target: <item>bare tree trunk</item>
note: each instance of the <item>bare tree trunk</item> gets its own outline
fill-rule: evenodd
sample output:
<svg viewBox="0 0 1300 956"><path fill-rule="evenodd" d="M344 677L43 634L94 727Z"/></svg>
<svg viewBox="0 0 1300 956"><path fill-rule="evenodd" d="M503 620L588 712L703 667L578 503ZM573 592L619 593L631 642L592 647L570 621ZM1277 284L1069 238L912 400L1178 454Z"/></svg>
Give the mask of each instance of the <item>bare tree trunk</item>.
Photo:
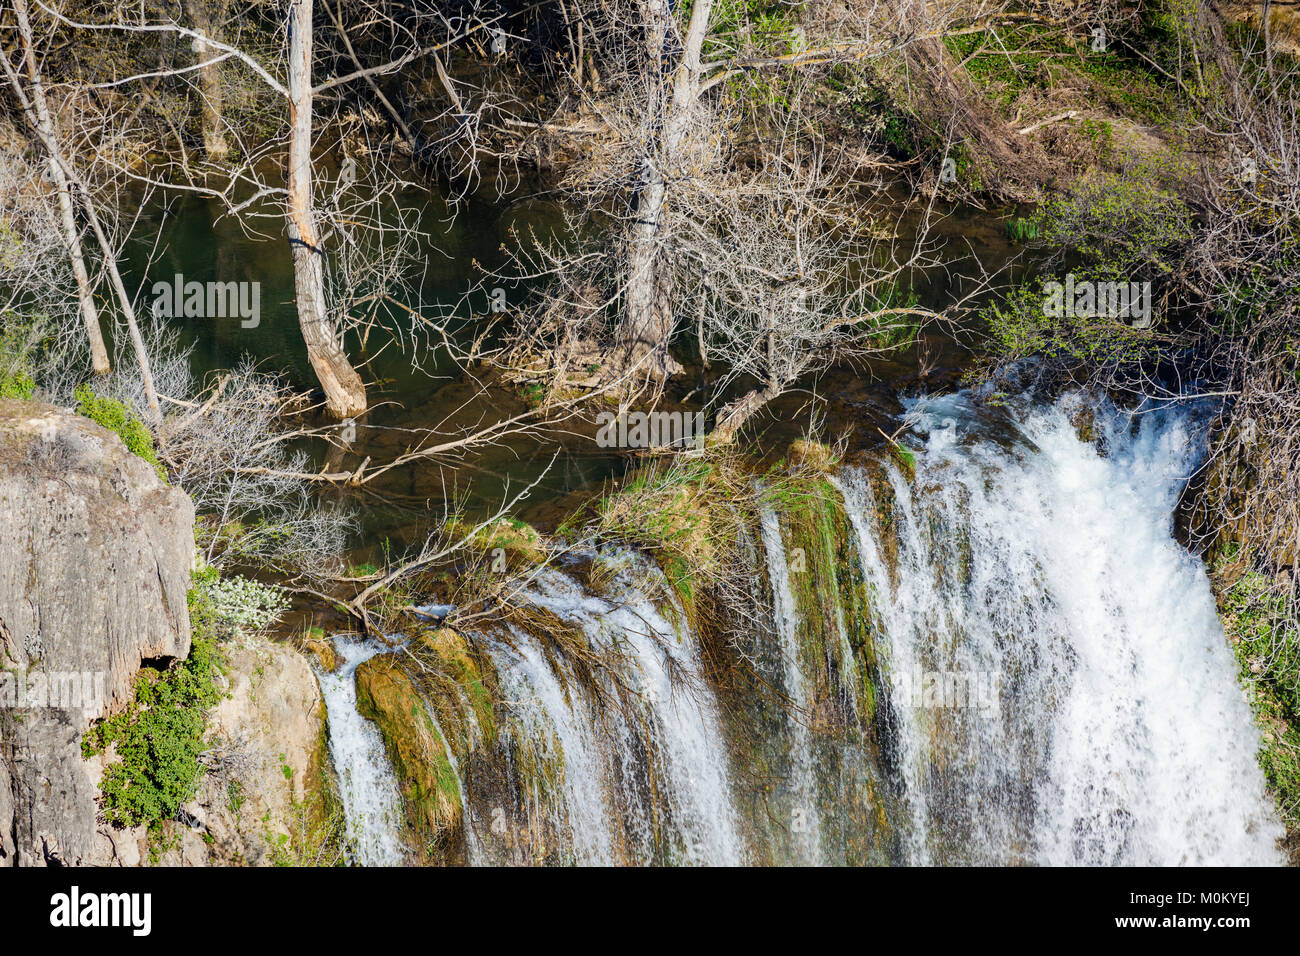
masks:
<svg viewBox="0 0 1300 956"><path fill-rule="evenodd" d="M149 358L137 320L133 304L117 266L117 250L113 247L103 229L97 209L85 183L70 170L70 178L74 180L82 196L83 210L101 249L106 270L127 324L132 344L141 372L151 423L158 424L162 422L162 415Z"/></svg>
<svg viewBox="0 0 1300 956"><path fill-rule="evenodd" d="M732 441L748 420L768 403L779 395L781 391L770 388L752 390L720 410L717 422L708 437L713 441L723 443Z"/></svg>
<svg viewBox="0 0 1300 956"><path fill-rule="evenodd" d="M666 280L661 245L665 239L665 212L669 179L685 143L693 108L699 95L702 45L707 33L714 0L700 0L694 5L680 57L674 65L669 63L673 11L668 0L644 0L643 9L652 67L660 72L673 71L665 102L660 105L661 127L642 161L642 182L636 197L634 215L629 237L629 267L624 318L617 335L616 348L625 367L638 366L649 376L663 377L680 370L666 350L675 324L670 289Z"/></svg>
<svg viewBox="0 0 1300 956"><path fill-rule="evenodd" d="M62 231L78 291L79 306L87 334L93 371L97 374L106 374L112 370L102 333L76 222L70 186L63 163L36 59L26 0L14 0L14 7L31 94L30 101L25 94L19 78L10 65L7 57L3 57L5 72L30 124L44 147L51 176L57 192Z"/></svg>
<svg viewBox="0 0 1300 956"><path fill-rule="evenodd" d="M229 151L223 127L223 95L220 63L210 63L199 68L202 107L202 132L206 157L210 160L219 160L225 157ZM209 39L217 39L212 17L206 0L185 0L185 10L196 32ZM200 64L212 57L216 49L196 39L194 46Z"/></svg>
<svg viewBox="0 0 1300 956"><path fill-rule="evenodd" d="M329 412L340 419L360 416L367 408L366 389L343 349L339 337L329 319L325 288L323 258L312 210L312 16L313 0L293 0L289 26L288 81L291 125L287 177L288 205L288 233L292 247L299 322L309 359L324 390Z"/></svg>

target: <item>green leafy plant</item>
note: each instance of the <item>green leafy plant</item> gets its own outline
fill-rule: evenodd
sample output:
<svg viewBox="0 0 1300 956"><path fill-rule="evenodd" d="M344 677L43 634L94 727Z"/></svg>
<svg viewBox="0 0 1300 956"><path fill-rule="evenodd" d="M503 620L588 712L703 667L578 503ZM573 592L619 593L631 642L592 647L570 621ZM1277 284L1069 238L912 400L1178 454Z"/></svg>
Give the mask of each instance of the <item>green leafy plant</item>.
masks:
<svg viewBox="0 0 1300 956"><path fill-rule="evenodd" d="M88 384L84 383L73 392L77 403L76 412L116 433L122 440L127 449L150 464L162 479L166 481L166 470L159 460L152 435L143 421L120 401L95 393Z"/></svg>
<svg viewBox="0 0 1300 956"><path fill-rule="evenodd" d="M1096 172L1078 181L1064 194L1051 197L1032 218L1029 226L1042 244L1081 255L1101 271L1134 278L1140 275L1166 274L1172 271L1171 252L1190 238L1192 232L1191 213L1185 202L1163 183L1177 176L1177 164L1170 160L1152 160L1120 173Z"/></svg>
<svg viewBox="0 0 1300 956"><path fill-rule="evenodd" d="M0 379L0 398L4 398L28 400L32 398L36 387L33 379L24 372L18 372L8 377Z"/></svg>
<svg viewBox="0 0 1300 956"><path fill-rule="evenodd" d="M1049 315L1045 307L1047 299L1043 279L1039 278L1019 285L999 301L993 301L979 315L988 326L990 350L998 360L1013 360L1033 355L1076 362L1097 363L1133 362L1149 356L1158 345L1151 329L1136 328L1121 319L1098 316L1066 314L1059 316ZM1105 281L1108 277L1105 273L1083 272L1076 275L1077 280Z"/></svg>
<svg viewBox="0 0 1300 956"><path fill-rule="evenodd" d="M117 759L106 768L101 785L103 811L109 822L119 826L156 825L173 818L183 803L192 795L203 769L198 759L204 748L205 713L221 699L217 682L220 671L215 645L208 639L196 636L188 658L160 672L147 670L138 675L133 700L120 712L93 725L83 740L83 752L87 757L102 753L111 747Z"/></svg>

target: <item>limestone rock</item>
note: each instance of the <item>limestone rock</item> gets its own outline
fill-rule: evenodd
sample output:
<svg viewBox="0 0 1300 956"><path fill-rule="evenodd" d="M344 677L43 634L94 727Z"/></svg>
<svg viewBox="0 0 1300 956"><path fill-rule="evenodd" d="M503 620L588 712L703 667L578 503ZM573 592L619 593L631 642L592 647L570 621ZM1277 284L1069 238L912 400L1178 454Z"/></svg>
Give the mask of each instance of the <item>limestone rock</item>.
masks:
<svg viewBox="0 0 1300 956"><path fill-rule="evenodd" d="M316 679L306 657L288 645L259 641L225 648L231 683L228 696L209 714L209 735L216 757L212 772L205 776L199 794L184 810L208 833L211 863L274 864L276 847L291 849L303 841L304 834L318 827L329 794L321 792L329 787L325 708Z"/></svg>
<svg viewBox="0 0 1300 956"><path fill-rule="evenodd" d="M127 450L117 436L85 418L46 405L0 399L0 682L0 866L90 863L97 852L95 790L79 741L91 721L121 707L129 698L140 663L186 657L191 646L187 594L193 549L193 504L182 491L167 486L147 463Z"/></svg>

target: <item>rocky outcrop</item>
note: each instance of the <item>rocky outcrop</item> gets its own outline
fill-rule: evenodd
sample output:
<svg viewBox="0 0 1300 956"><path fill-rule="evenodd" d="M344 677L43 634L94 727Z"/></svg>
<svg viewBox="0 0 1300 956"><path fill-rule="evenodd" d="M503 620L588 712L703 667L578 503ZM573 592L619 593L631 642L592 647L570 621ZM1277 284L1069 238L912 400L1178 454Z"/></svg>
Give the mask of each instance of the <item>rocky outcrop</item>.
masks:
<svg viewBox="0 0 1300 956"><path fill-rule="evenodd" d="M331 853L334 796L329 771L325 708L316 679L305 656L288 646L259 640L225 650L230 685L227 695L209 716L210 772L204 776L195 799L182 808L190 829L184 834L177 859L162 862L233 865L270 865L279 862L326 863L333 859L303 859L304 854Z"/></svg>
<svg viewBox="0 0 1300 956"><path fill-rule="evenodd" d="M159 836L151 836L146 827L101 828L95 853L87 862L98 865L133 866L145 863L167 866L263 866L287 864L334 864L342 860L342 812L329 758L326 713L319 687L306 657L288 645L255 638L221 647L226 682L222 700L207 716L204 771L191 798ZM99 758L88 761L92 778L97 782L104 766Z"/></svg>
<svg viewBox="0 0 1300 956"><path fill-rule="evenodd" d="M93 770L81 756L81 736L92 721L122 706L129 698L141 664L185 657L191 647L187 595L193 552L194 507L184 492L167 486L147 463L128 451L117 436L85 418L40 404L0 400L0 685L0 866L89 863L104 847L97 835Z"/></svg>

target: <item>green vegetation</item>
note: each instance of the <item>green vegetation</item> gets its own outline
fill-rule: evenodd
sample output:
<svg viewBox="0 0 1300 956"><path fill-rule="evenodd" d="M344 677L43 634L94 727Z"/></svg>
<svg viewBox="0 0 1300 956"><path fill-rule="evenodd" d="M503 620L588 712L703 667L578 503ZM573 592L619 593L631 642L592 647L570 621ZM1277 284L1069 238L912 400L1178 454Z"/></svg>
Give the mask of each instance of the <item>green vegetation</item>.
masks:
<svg viewBox="0 0 1300 956"><path fill-rule="evenodd" d="M1017 243L1024 243L1038 238L1040 225L1036 219L1016 216L1006 221L1006 232L1009 239Z"/></svg>
<svg viewBox="0 0 1300 956"><path fill-rule="evenodd" d="M1192 236L1191 214L1185 202L1173 191L1171 184L1188 172L1184 164L1169 156L1143 160L1119 172L1096 171L1079 179L1064 193L1051 196L1028 221L1042 246L1083 256L1095 271L1132 279L1142 276L1169 274L1173 268L1174 252Z"/></svg>
<svg viewBox="0 0 1300 956"><path fill-rule="evenodd" d="M725 556L735 539L736 528L716 495L725 494L729 469L720 462L699 458L675 458L665 463L657 461L635 473L621 488L594 503L595 519L587 529L602 539L622 541L645 550L654 556L690 613L701 586L725 573Z"/></svg>
<svg viewBox="0 0 1300 956"><path fill-rule="evenodd" d="M881 679L872 629L868 595L857 552L853 530L838 491L824 476L802 476L782 488L779 500L791 592L797 607L797 635L805 672L815 677L818 713L834 713L838 699L839 681L854 673L861 679L852 689L860 728L868 731L874 718ZM847 723L852 714L837 714L839 720Z"/></svg>
<svg viewBox="0 0 1300 956"><path fill-rule="evenodd" d="M475 525L456 518L448 523L446 530L451 539L463 539L468 546L485 554L489 559L504 556L509 570L524 565L534 565L543 562L546 556L539 533L527 523L513 517L503 517L497 522L475 530Z"/></svg>
<svg viewBox="0 0 1300 956"><path fill-rule="evenodd" d="M988 327L991 349L1002 359L1016 359L1034 355L1072 363L1086 363L1104 365L1135 362L1155 353L1155 336L1150 328L1137 328L1121 319L1068 312L1059 316L1049 315L1045 305L1049 297L1041 277L1018 286L1000 301L995 301L982 310L981 317ZM1074 274L1079 281L1107 281L1110 277L1104 273L1082 271Z"/></svg>
<svg viewBox="0 0 1300 956"><path fill-rule="evenodd" d="M31 368L33 354L37 348L41 333L41 323L34 320L23 320L9 312L0 314L0 398L7 398L27 400L32 398L36 387Z"/></svg>
<svg viewBox="0 0 1300 956"><path fill-rule="evenodd" d="M1263 576L1253 571L1242 575L1224 594L1221 615L1238 663L1241 682L1248 688L1252 709L1261 734L1259 761L1283 821L1290 833L1300 832L1300 629L1284 598L1274 591Z"/></svg>
<svg viewBox="0 0 1300 956"><path fill-rule="evenodd" d="M1048 89L1052 79L1051 62L1062 59L1070 50L1059 33L1043 26L1028 25L1008 30L995 30L945 37L944 42L950 52L964 63L968 74L994 101L1007 108L1021 95L1031 88Z"/></svg>
<svg viewBox="0 0 1300 956"><path fill-rule="evenodd" d="M92 725L83 739L83 754L88 757L110 751L115 758L107 767L101 785L101 801L107 820L117 826L145 825L157 831L193 793L204 770L197 758L206 748L206 712L220 701L223 665L220 641L240 633L252 623L274 622L282 607L267 608L263 601L267 588L237 577L223 580L215 567L202 565L193 572L188 604L192 636L191 654L183 661L174 661L161 670L143 668L137 677L133 697L123 710Z"/></svg>
<svg viewBox="0 0 1300 956"><path fill-rule="evenodd" d="M1059 90L1085 88L1088 101L1147 123L1166 123L1187 111L1187 100L1134 51L1134 47L1152 47L1138 38L1109 35L1105 50L1093 50L1090 38L1068 33L1050 25L1025 24L1017 26L946 37L944 42L952 54L965 64L966 72L987 97L1008 113L1023 95L1050 96ZM1155 49L1158 56L1165 50Z"/></svg>
<svg viewBox="0 0 1300 956"><path fill-rule="evenodd" d="M95 393L88 384L82 384L75 391L77 413L116 433L120 437L127 449L150 464L162 480L166 481L167 476L165 468L159 460L152 435L143 421L120 401Z"/></svg>
<svg viewBox="0 0 1300 956"><path fill-rule="evenodd" d="M0 380L0 398L28 400L32 398L36 387L34 380L24 372L19 372Z"/></svg>
<svg viewBox="0 0 1300 956"><path fill-rule="evenodd" d="M83 752L88 757L112 748L117 759L106 768L101 788L103 810L109 822L119 826L148 825L153 828L173 818L181 806L193 793L203 769L197 758L204 751L205 713L219 701L219 653L212 639L195 636L189 657L160 671L143 670L137 678L133 699L122 711L93 725L83 739Z"/></svg>
<svg viewBox="0 0 1300 956"><path fill-rule="evenodd" d="M1157 282L1173 270L1178 249L1191 238L1191 214L1185 202L1166 186L1182 166L1167 158L1141 161L1120 172L1093 171L1063 193L1050 197L1029 217L1009 221L1008 232L1013 238L1051 249L1056 257L1068 256L1081 263L1066 274L1044 274L1025 282L983 309L980 316L989 329L991 352L1001 360L1040 355L1071 364L1106 366L1136 362L1156 354L1159 344L1151 322L1133 322L1132 316L1050 308L1048 282L1103 283ZM1148 305L1154 310L1155 289Z"/></svg>
<svg viewBox="0 0 1300 956"><path fill-rule="evenodd" d="M428 858L447 850L460 830L462 809L460 784L450 758L449 743L443 737L438 724L412 679L391 655L381 655L364 662L356 672L358 712L378 725L400 786L407 822L419 849Z"/></svg>

